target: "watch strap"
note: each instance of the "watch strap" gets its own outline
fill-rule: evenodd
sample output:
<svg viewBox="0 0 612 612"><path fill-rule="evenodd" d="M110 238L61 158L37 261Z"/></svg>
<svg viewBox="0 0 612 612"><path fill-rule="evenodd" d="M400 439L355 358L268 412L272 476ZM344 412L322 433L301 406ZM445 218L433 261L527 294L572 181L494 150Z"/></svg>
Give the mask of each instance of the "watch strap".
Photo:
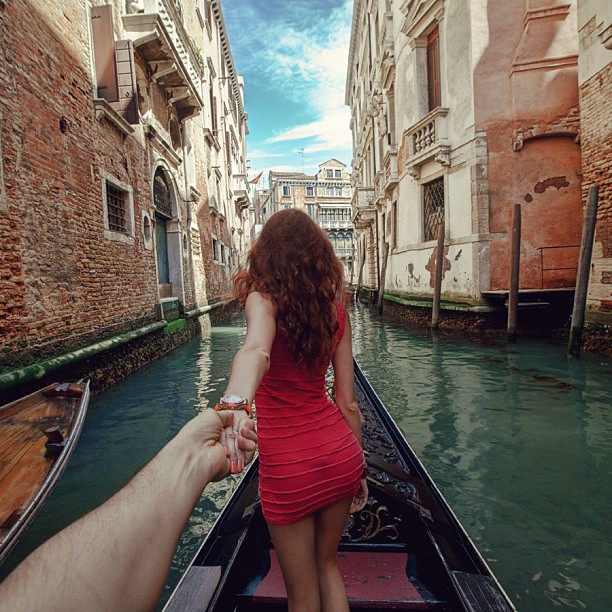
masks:
<svg viewBox="0 0 612 612"><path fill-rule="evenodd" d="M215 411L229 410L231 411L242 410L246 411L249 417L252 418L253 416L253 412L251 404L247 402L233 404L231 403L217 403L214 408Z"/></svg>

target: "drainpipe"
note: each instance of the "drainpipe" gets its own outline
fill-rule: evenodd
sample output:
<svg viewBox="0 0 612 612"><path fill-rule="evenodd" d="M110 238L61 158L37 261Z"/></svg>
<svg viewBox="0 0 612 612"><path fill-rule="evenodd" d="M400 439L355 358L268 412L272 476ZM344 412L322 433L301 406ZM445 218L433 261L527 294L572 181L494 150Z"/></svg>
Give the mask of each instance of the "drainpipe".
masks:
<svg viewBox="0 0 612 612"><path fill-rule="evenodd" d="M184 179L185 196L185 200L187 207L187 225L189 230L188 232L190 238L191 232L192 210L191 206L192 204L190 197L190 188L187 173L187 161L188 153L186 143L186 125L184 121L183 126L183 132L182 145L183 157Z"/></svg>

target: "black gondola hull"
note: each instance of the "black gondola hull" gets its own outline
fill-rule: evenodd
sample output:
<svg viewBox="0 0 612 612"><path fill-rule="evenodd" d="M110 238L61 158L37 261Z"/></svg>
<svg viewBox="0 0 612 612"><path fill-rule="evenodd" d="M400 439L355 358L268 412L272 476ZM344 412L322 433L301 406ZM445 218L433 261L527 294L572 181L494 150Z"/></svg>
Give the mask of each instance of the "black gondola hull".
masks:
<svg viewBox="0 0 612 612"><path fill-rule="evenodd" d="M356 363L356 392L364 420L364 448L370 472L368 479L370 494L365 510L349 518L339 549L339 566L346 585L351 609L368 610L393 609L422 609L508 612L514 607L422 464L393 421ZM258 498L258 461L254 460L166 605L165 611L206 610L214 611L286 610L286 597L279 568Z"/></svg>

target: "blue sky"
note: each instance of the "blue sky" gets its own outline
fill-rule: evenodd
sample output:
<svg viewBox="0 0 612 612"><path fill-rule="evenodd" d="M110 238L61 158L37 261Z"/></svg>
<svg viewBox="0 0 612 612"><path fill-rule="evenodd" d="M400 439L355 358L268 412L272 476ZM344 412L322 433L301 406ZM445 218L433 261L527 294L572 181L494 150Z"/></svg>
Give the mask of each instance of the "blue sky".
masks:
<svg viewBox="0 0 612 612"><path fill-rule="evenodd" d="M250 160L249 179L263 170L266 178L269 170L316 172L320 164L333 157L349 166L352 158L349 109L344 103L344 97L353 0L222 0L222 6L236 70L245 80L245 105L248 116L247 156Z"/></svg>

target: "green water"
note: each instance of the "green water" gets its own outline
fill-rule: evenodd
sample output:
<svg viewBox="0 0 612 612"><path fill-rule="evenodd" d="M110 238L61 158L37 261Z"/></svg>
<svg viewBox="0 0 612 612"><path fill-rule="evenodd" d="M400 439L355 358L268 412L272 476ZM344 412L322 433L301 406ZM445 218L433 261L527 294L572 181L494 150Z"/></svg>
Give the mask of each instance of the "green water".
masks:
<svg viewBox="0 0 612 612"><path fill-rule="evenodd" d="M354 352L366 375L520 611L537 611L565 609L609 610L612 599L609 579L612 487L612 361L586 354L579 360L567 360L563 346L521 340L516 346L502 341L475 342L444 336L434 340L427 331L405 329L382 321L369 310L357 306L353 314ZM245 335L242 319L213 328L209 333L144 368L111 389L93 398L79 444L65 473L44 508L0 572L0 578L33 547L113 493L197 411L214 403L225 386L231 358ZM210 486L183 533L164 597L168 595L237 483L234 478Z"/></svg>

